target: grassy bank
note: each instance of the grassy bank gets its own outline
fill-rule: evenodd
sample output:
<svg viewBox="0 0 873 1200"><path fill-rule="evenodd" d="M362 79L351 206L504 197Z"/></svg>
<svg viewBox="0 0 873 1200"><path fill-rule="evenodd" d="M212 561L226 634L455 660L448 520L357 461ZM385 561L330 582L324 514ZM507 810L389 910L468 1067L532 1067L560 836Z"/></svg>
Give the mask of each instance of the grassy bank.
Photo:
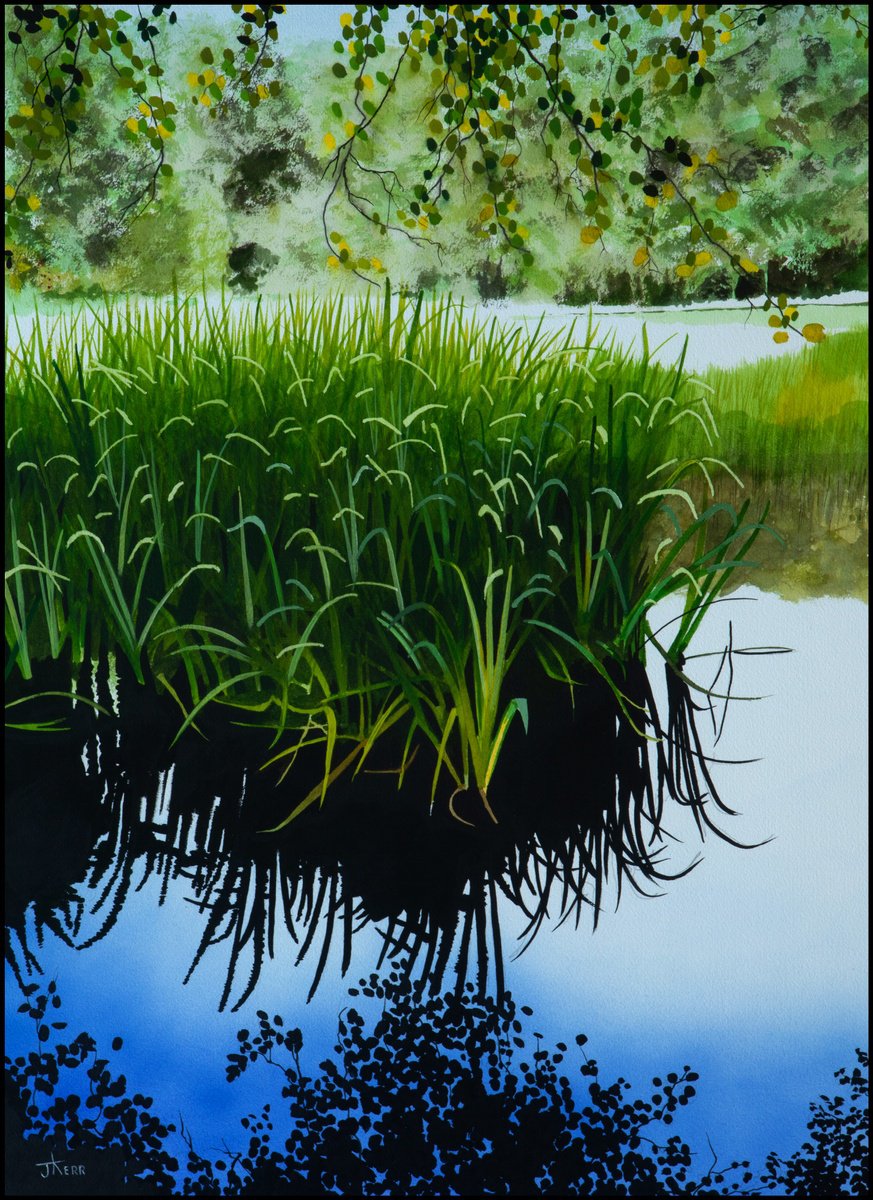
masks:
<svg viewBox="0 0 873 1200"><path fill-rule="evenodd" d="M832 335L822 344L793 355L736 368L708 372L702 379L712 390L710 401L719 431L718 453L730 463L744 484L743 490L731 479L723 480L723 497L737 504L743 494L767 496L771 503L769 520L783 540L761 539L754 552L760 568L754 581L792 599L818 594L867 596L868 402L868 335L866 329Z"/></svg>
<svg viewBox="0 0 873 1200"><path fill-rule="evenodd" d="M713 388L722 451L743 476L768 481L777 487L795 484L826 490L837 499L864 497L867 488L868 376L868 335L866 329L832 335L819 346L808 347L798 354L707 373L703 380Z"/></svg>

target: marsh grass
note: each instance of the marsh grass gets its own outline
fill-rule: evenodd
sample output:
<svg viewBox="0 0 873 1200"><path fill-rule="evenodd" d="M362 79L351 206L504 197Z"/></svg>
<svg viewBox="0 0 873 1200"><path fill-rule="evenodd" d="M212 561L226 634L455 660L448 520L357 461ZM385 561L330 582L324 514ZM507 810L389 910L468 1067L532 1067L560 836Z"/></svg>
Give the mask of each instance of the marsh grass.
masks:
<svg viewBox="0 0 873 1200"><path fill-rule="evenodd" d="M722 452L746 482L769 483L772 495L791 488L830 494L833 500L865 500L868 486L867 447L869 419L868 394L868 334L866 329L834 334L820 344L784 358L772 358L726 370L708 371L702 380L713 389L712 402L720 430Z"/></svg>
<svg viewBox="0 0 873 1200"><path fill-rule="evenodd" d="M573 695L597 677L611 689L620 711L642 737L652 717L624 680L652 646L678 664L708 606L744 562L766 516L718 500L716 485L727 476L706 387L677 367L668 370L599 338L595 325L531 333L479 320L451 302L394 301L388 291L377 306L300 298L242 309L181 299L139 307L111 302L50 326L36 318L30 334L7 352L6 616L7 676L25 688L41 659L80 664L118 652L137 682L170 694L180 710L178 736L201 728L206 710L222 704L232 719L272 731L271 763L287 768L318 751L318 781L292 805L275 830L324 800L337 779L369 769L376 745L398 746L391 768L400 786L418 749L429 747L431 805L473 792L494 820L489 788L508 735L524 736L536 678L556 679ZM652 643L646 617L653 604L683 588L686 606L669 644Z"/></svg>
<svg viewBox="0 0 873 1200"><path fill-rule="evenodd" d="M720 433L719 454L732 465L739 478L723 477L719 488L722 498L738 505L744 495L766 495L771 505L768 520L781 539L763 539L757 544L755 584L794 600L813 595L867 595L868 426L868 335L866 329L831 335L823 343L784 357L706 373L701 382L711 387L710 401ZM691 453L703 447L691 442L687 448ZM702 492L691 489L698 502Z"/></svg>

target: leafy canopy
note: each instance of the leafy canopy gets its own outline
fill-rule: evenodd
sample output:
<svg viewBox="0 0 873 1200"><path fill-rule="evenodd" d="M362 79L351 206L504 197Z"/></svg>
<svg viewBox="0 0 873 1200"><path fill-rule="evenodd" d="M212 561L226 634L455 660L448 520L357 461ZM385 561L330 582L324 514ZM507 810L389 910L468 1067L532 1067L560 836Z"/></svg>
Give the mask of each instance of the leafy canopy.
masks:
<svg viewBox="0 0 873 1200"><path fill-rule="evenodd" d="M747 283L746 294L761 294L777 342L787 340L791 328L815 343L825 336L821 324L797 325L798 310L763 286L764 274L731 225L731 212L742 202L743 188L715 146L699 144L679 128L657 139L647 133L668 97L674 113L679 101L690 120L704 89L718 85L719 63L768 37L768 19L778 10L795 7L798 23L815 18L808 6L764 5L408 6L357 6L340 16L332 75L348 84L347 102L332 101L322 142L326 191L322 213L328 267L353 272L369 280L385 271L380 258L355 253L342 231L331 227L338 200L361 216L379 233L439 245L438 227L456 189L475 196L478 214L469 232L499 254L518 255L525 266L533 265L536 248L521 218L530 152L544 155L553 195L578 225L580 244L595 252L608 242L610 228L618 218L634 233L633 267L642 271L657 265L659 244L678 227L686 228L685 251L670 267L683 280L719 261ZM7 10L7 39L26 60L23 103L6 118L5 145L24 165L6 188L7 267L12 266L9 249L41 207L40 190L75 169L76 141L98 70L111 73L117 87L130 93L131 110L118 136L141 147L147 157L120 215L132 219L156 199L160 178L173 174L169 151L178 111L163 89L162 38L177 19L176 5L153 5L147 15L93 5L16 5ZM272 51L286 5L230 5L240 22L233 47L204 46L185 77L191 104L220 119L237 103L254 108L281 93ZM391 117L391 98L413 75L425 79L428 91L419 119L422 148L418 178L404 182L388 163L378 136ZM866 7L848 6L838 11L867 49Z"/></svg>

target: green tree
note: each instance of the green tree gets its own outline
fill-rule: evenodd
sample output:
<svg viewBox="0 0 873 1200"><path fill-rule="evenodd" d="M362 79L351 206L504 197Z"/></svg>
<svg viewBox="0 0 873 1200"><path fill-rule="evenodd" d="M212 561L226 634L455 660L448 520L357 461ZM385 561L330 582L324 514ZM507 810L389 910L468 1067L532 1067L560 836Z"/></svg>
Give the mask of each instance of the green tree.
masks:
<svg viewBox="0 0 873 1200"><path fill-rule="evenodd" d="M332 74L349 88L325 113L323 228L330 266L372 279L384 270L381 258L354 250L333 214L352 210L380 235L397 234L439 247L439 224L457 191L476 198L477 216L469 232L495 255L514 256L530 268L538 249L521 215L533 157L546 170L554 198L577 227L580 245L595 251L607 244L616 221L633 233L632 268L643 272L666 250L678 281L721 265L742 282L746 296L760 295L778 342L792 329L814 342L824 336L820 324L800 325L786 294L773 294L739 221L749 166L741 154L702 142L693 118L717 83L723 64L766 43L774 16L787 9L799 25L820 19L819 6L757 5L413 6L358 6L340 17ZM98 6L15 6L7 10L7 37L18 59L25 102L7 118L6 143L16 168L6 189L7 265L16 268L15 251L43 202L47 180L59 189L62 174L70 178L101 69L130 102L119 136L139 154L134 187L116 204L117 220L130 220L154 202L162 176L169 176L178 107L165 95L162 38L177 17L174 5L153 5L146 16ZM204 46L186 74L189 101L216 118L275 99L282 89L273 53L284 5L230 5L240 21L235 48ZM419 121L422 146L415 178L404 180L387 159L378 136L391 116L392 98L416 75L426 84ZM834 10L867 49L864 5ZM406 26L389 36L391 18Z"/></svg>

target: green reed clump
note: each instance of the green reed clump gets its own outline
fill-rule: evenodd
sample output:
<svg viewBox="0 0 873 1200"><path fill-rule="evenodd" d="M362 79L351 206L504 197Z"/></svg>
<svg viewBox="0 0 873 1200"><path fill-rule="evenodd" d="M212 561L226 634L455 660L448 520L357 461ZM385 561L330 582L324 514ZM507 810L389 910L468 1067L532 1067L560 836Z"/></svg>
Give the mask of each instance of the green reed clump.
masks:
<svg viewBox="0 0 873 1200"><path fill-rule="evenodd" d="M507 680L543 671L573 687L593 670L608 681L631 720L644 718L622 692L622 664L645 655L648 609L671 591L688 589L685 613L663 654L677 661L709 604L741 561L762 525L715 499L714 479L722 470L706 389L685 376L598 340L596 327L529 333L478 320L452 303L393 302L388 292L379 305L293 298L272 308L181 300L138 307L109 301L48 327L39 319L7 354L7 674L30 680L35 662L48 657L79 664L108 650L124 655L138 681L165 687L183 709L182 729L193 726L213 700L233 705L237 717L276 730L276 757L290 769L300 752L317 745L324 754L321 779L288 816L323 798L338 774L361 768L385 734L403 746L398 779L420 743L434 754L433 795L444 771L457 791L476 787L489 813L487 791L506 733L516 717L527 726L527 699L507 692ZM705 452L689 455L678 449L694 430L704 434ZM704 480L707 507L699 509L689 489L694 477Z"/></svg>

